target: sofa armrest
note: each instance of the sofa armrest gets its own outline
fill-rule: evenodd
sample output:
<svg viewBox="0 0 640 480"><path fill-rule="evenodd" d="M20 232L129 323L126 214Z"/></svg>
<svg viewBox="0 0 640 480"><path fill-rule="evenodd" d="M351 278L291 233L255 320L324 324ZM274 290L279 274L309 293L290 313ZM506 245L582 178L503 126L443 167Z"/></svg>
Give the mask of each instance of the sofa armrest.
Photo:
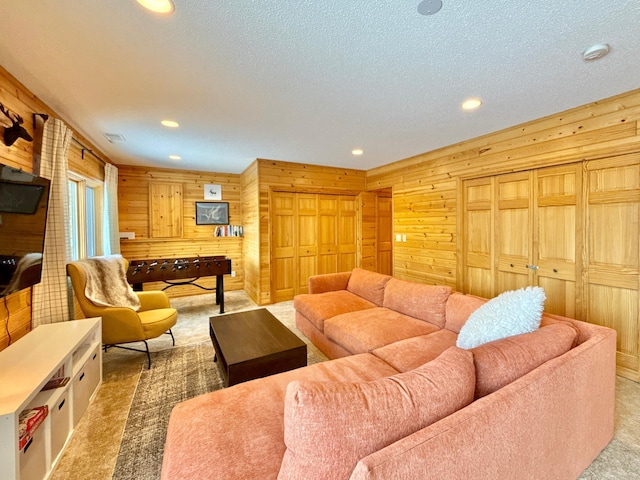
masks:
<svg viewBox="0 0 640 480"><path fill-rule="evenodd" d="M135 292L139 299L141 304L140 311L145 311L166 308L171 308L170 302L168 296L165 292L161 291L139 291Z"/></svg>
<svg viewBox="0 0 640 480"><path fill-rule="evenodd" d="M342 290L346 290L352 272L341 272L339 273L322 274L309 277L308 282L309 293L314 294Z"/></svg>

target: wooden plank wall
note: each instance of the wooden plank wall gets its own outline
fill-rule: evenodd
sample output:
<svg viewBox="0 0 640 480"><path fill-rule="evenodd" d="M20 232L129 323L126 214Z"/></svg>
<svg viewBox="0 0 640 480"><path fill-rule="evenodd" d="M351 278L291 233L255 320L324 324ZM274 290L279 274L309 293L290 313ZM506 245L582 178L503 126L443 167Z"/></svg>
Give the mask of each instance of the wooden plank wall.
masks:
<svg viewBox="0 0 640 480"><path fill-rule="evenodd" d="M33 113L41 113L60 118L57 114L8 72L0 66L0 102L7 108L23 117L24 121L23 126L34 137L33 118ZM8 345L9 339L7 332L11 334L11 342L16 341L31 330L31 287L3 298L0 302L4 303L0 309L0 351ZM69 168L85 176L102 180L104 179L103 161L109 160L79 134L74 133L74 137L84 145L96 152L101 160L87 153L82 159L81 149L75 141L71 143L69 155ZM8 148L0 141L0 162L33 173L33 142L27 142L21 139ZM9 125L8 119L2 118L0 125L5 126ZM74 128L72 123L62 118L69 127Z"/></svg>
<svg viewBox="0 0 640 480"><path fill-rule="evenodd" d="M394 243L394 275L408 280L456 286L458 281L457 243L460 185L461 180L543 167L640 151L640 89L487 135L367 171L367 191L391 187L393 191L394 234L407 234L407 243Z"/></svg>
<svg viewBox="0 0 640 480"><path fill-rule="evenodd" d="M261 243L260 220L260 202L259 187L258 162L254 161L241 175L242 200L243 228L244 233L243 244L244 275L245 281L244 289L248 296L256 302L260 297L259 292L260 280L260 247Z"/></svg>
<svg viewBox="0 0 640 480"><path fill-rule="evenodd" d="M270 285L271 277L269 237L269 217L270 191L284 191L314 193L345 194L356 195L365 190L366 173L360 170L318 166L296 163L261 159L257 159L257 165L249 168L257 168L259 197L259 216L252 218L252 222L246 225L250 228L258 228L260 238L259 253L259 274L256 278L254 270L251 277L247 279L245 289L256 303L262 305L271 303L271 289Z"/></svg>
<svg viewBox="0 0 640 480"><path fill-rule="evenodd" d="M121 253L127 259L168 258L220 255L225 255L232 260L232 269L237 273L236 277L225 276L225 291L244 289L244 280L243 237L214 237L215 225L195 225L195 201L204 201L204 184L218 184L222 186L222 201L229 203L229 222L234 225L243 225L241 197L241 176L237 174L228 174L127 166L120 166L118 178L119 208L119 227L121 232L135 232L135 240L121 239ZM178 238L152 238L149 221L150 217L149 186L155 183L163 183L182 184L183 203L182 213L183 235ZM195 286L179 286L165 290L172 297L206 293ZM215 287L215 277L207 277L198 280L199 285L209 288ZM144 289L156 290L165 287L163 282L144 284Z"/></svg>

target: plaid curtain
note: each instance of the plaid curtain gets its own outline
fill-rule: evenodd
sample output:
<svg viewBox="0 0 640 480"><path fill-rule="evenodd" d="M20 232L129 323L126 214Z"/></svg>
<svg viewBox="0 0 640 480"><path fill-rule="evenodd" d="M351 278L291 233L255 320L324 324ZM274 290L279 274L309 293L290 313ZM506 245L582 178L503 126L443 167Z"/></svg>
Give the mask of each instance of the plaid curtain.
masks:
<svg viewBox="0 0 640 480"><path fill-rule="evenodd" d="M103 255L120 254L120 249L118 214L118 197L117 193L118 181L118 168L111 164L106 163L104 167L105 176L103 194Z"/></svg>
<svg viewBox="0 0 640 480"><path fill-rule="evenodd" d="M51 180L43 257L42 281L33 287L32 326L69 320L69 290L66 272L66 265L70 257L68 183L68 152L73 133L63 122L55 118L50 118L45 124L42 134L42 149L40 159L40 175Z"/></svg>

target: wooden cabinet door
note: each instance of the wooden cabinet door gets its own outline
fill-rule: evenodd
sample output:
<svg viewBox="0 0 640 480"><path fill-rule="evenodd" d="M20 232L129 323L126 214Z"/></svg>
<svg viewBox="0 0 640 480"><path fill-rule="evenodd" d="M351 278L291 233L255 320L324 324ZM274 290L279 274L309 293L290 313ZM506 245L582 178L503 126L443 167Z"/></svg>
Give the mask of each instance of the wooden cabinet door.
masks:
<svg viewBox="0 0 640 480"><path fill-rule="evenodd" d="M330 195L320 195L319 202L318 223L319 250L318 263L318 273L332 273L337 272L338 266L338 197Z"/></svg>
<svg viewBox="0 0 640 480"><path fill-rule="evenodd" d="M318 196L311 194L296 194L297 207L296 212L296 231L295 254L297 266L295 274L296 278L296 285L295 294L302 293L308 293L308 278L318 272L317 266L318 256Z"/></svg>
<svg viewBox="0 0 640 480"><path fill-rule="evenodd" d="M547 296L545 311L578 318L581 312L581 269L582 233L581 203L582 185L580 163L563 166L471 180L463 182L462 264L461 269L463 291L490 298L506 290L512 290L532 285L544 287Z"/></svg>
<svg viewBox="0 0 640 480"><path fill-rule="evenodd" d="M271 192L270 234L271 238L271 288L273 302L291 300L295 295L308 292L308 278L319 273L332 273L354 269L357 262L357 197L286 192Z"/></svg>
<svg viewBox="0 0 640 480"><path fill-rule="evenodd" d="M531 204L532 200L532 175L530 171L504 175L496 177L495 201L496 208L495 231L495 251L496 259L495 292L499 293L508 290L514 290L534 284L533 253L532 249L533 239L533 224Z"/></svg>
<svg viewBox="0 0 640 480"><path fill-rule="evenodd" d="M182 207L183 203L182 184L172 183L149 183L149 202L150 208L149 229L151 238L181 238L183 229L182 224Z"/></svg>
<svg viewBox="0 0 640 480"><path fill-rule="evenodd" d="M581 216L582 172L580 163L571 165L541 169L534 172L536 189L534 214L534 259L536 284L544 288L546 294L545 311L574 318L581 318L581 284L582 220Z"/></svg>
<svg viewBox="0 0 640 480"><path fill-rule="evenodd" d="M489 299L494 296L494 259L493 255L494 231L493 195L494 189L494 178L482 178L465 181L463 185L463 221L461 239L463 243L462 268L462 291Z"/></svg>
<svg viewBox="0 0 640 480"><path fill-rule="evenodd" d="M339 219L338 238L338 262L337 271L344 272L353 270L357 265L358 224L357 226L358 216L358 207L357 198L353 196L340 196L338 199L339 211L338 215Z"/></svg>
<svg viewBox="0 0 640 480"><path fill-rule="evenodd" d="M393 255L392 251L393 243L393 228L392 207L393 203L391 197L378 196L376 204L376 222L377 226L376 233L376 237L377 272L388 275L392 275L393 271Z"/></svg>
<svg viewBox="0 0 640 480"><path fill-rule="evenodd" d="M295 242L296 238L295 217L296 202L295 193L273 192L272 197L271 220L271 255L272 297L274 302L284 301L293 298L297 278L295 260Z"/></svg>
<svg viewBox="0 0 640 480"><path fill-rule="evenodd" d="M639 256L640 153L586 162L586 235L587 249L585 289L587 321L613 328L617 331L617 360L619 372L630 379L639 380L640 357L639 338L640 333L639 310L639 277L640 273Z"/></svg>

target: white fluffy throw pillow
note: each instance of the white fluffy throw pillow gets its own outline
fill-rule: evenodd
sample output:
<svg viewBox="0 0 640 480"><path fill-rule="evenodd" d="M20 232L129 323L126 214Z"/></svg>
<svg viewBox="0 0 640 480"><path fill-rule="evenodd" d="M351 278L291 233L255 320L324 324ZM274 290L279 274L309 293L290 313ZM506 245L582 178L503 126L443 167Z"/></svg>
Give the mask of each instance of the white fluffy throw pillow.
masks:
<svg viewBox="0 0 640 480"><path fill-rule="evenodd" d="M459 333L456 345L460 348L469 349L488 342L511 336L534 331L539 328L546 298L543 288L539 287L526 287L526 288L513 291L506 291L482 305L471 314Z"/></svg>

